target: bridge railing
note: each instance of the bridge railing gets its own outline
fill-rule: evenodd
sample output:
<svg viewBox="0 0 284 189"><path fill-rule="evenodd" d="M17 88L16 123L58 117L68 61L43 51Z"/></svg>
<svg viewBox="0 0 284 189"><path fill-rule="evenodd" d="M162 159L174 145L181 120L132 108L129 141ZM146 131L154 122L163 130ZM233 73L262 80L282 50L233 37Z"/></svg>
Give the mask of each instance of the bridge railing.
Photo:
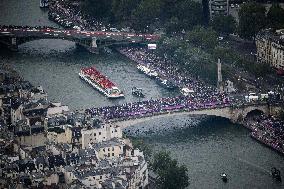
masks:
<svg viewBox="0 0 284 189"><path fill-rule="evenodd" d="M103 116L107 121L114 122L129 120L138 119L148 117L157 116L165 114L171 114L183 112L199 111L204 110L210 110L227 108L231 108L235 109L238 108L242 108L252 106L268 105L268 102L258 101L259 102L254 102L244 103L240 105L233 104L227 103L214 104L210 105L202 104L191 104L193 105L187 104L172 106L161 106L161 104L158 108L152 109L143 109L126 111L122 111L121 114L117 115L107 115ZM278 104L281 104L282 101L279 101Z"/></svg>

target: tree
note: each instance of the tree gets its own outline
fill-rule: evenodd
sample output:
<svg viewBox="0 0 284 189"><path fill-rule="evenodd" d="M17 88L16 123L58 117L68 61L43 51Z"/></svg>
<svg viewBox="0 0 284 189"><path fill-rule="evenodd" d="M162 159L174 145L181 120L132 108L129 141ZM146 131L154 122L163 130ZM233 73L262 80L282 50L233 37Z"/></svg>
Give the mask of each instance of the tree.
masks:
<svg viewBox="0 0 284 189"><path fill-rule="evenodd" d="M193 38L190 41L182 40L176 37L164 37L159 43L158 47L157 52L159 56L165 56L173 62L177 64L178 69L182 69L189 72L193 75L211 84L215 85L217 80L216 73L216 61L214 61L214 56L206 51L211 51L216 52L212 49L206 48L202 41L205 37L201 37L195 34L189 36ZM211 29L209 29L212 33L216 32ZM204 40L209 43L212 40ZM198 38L195 42L194 36ZM204 49L201 48L201 45L204 45ZM203 39L199 40L199 38L203 38ZM213 39L217 36L213 37Z"/></svg>
<svg viewBox="0 0 284 189"><path fill-rule="evenodd" d="M236 23L235 19L231 15L227 16L219 15L214 17L211 23L211 25L215 31L216 31L223 34L228 34L233 33L236 29Z"/></svg>
<svg viewBox="0 0 284 189"><path fill-rule="evenodd" d="M178 18L176 17L172 17L170 20L165 23L165 27L166 31L167 34L171 34L173 33L181 30L180 22Z"/></svg>
<svg viewBox="0 0 284 189"><path fill-rule="evenodd" d="M242 5L239 11L239 26L238 28L239 34L242 38L249 39L255 39L256 34L263 28L265 27L266 22L265 11L266 13L265 7L264 7L258 3L254 2L249 2Z"/></svg>
<svg viewBox="0 0 284 189"><path fill-rule="evenodd" d="M173 37L166 37L162 38L158 45L157 54L158 52L159 56L164 56L165 54L168 58L172 57L175 57L175 51L179 48L185 46L184 41L180 40L179 38Z"/></svg>
<svg viewBox="0 0 284 189"><path fill-rule="evenodd" d="M146 31L150 25L152 23L153 23L156 18L159 18L161 10L161 1L159 0L142 0L140 4L138 6L133 12L132 19L133 17L132 25L133 23L133 28L139 31Z"/></svg>
<svg viewBox="0 0 284 189"><path fill-rule="evenodd" d="M160 152L154 155L154 160L151 166L153 170L158 176L158 184L159 188L166 189L182 189L186 188L189 184L187 172L188 172L187 168L183 165L179 166L176 160L171 158L169 153L167 152Z"/></svg>
<svg viewBox="0 0 284 189"><path fill-rule="evenodd" d="M195 25L202 24L202 6L199 2L195 2L191 0L182 0L184 1L179 1L176 5L176 13L175 13L177 17L180 21L180 28L187 30L192 29Z"/></svg>
<svg viewBox="0 0 284 189"><path fill-rule="evenodd" d="M177 3L182 0L161 0L161 11L160 18L162 22L163 23L167 22L169 20L173 17L176 17L176 12L177 14L176 7Z"/></svg>
<svg viewBox="0 0 284 189"><path fill-rule="evenodd" d="M140 139L132 137L133 138L130 138L134 148L138 148L139 150L143 151L145 158L147 161L151 159L150 158L152 154L152 150L147 144L146 145L142 139Z"/></svg>
<svg viewBox="0 0 284 189"><path fill-rule="evenodd" d="M228 64L232 64L237 61L238 58L237 53L230 48L226 47L218 46L214 49L213 54L215 60L216 60L221 57L222 57L222 62L224 62Z"/></svg>
<svg viewBox="0 0 284 189"><path fill-rule="evenodd" d="M112 0L86 0L82 3L81 7L84 12L93 17L99 20L108 20L111 18L111 14Z"/></svg>
<svg viewBox="0 0 284 189"><path fill-rule="evenodd" d="M199 47L203 49L212 49L216 46L218 42L217 40L218 36L216 32L211 28L207 28L200 26L196 26L190 31L186 33L186 35L185 39L190 43L197 47Z"/></svg>
<svg viewBox="0 0 284 189"><path fill-rule="evenodd" d="M209 21L210 14L209 11L209 0L202 0L202 4L203 16L203 21L206 26L208 25Z"/></svg>
<svg viewBox="0 0 284 189"><path fill-rule="evenodd" d="M279 29L284 27L284 9L279 6L281 5L277 4L272 4L272 5L269 10L267 14L268 26L274 29Z"/></svg>
<svg viewBox="0 0 284 189"><path fill-rule="evenodd" d="M137 7L141 1L142 0L113 0L112 3L112 11L114 18L115 21L119 23L129 23L131 19L131 16L133 12Z"/></svg>

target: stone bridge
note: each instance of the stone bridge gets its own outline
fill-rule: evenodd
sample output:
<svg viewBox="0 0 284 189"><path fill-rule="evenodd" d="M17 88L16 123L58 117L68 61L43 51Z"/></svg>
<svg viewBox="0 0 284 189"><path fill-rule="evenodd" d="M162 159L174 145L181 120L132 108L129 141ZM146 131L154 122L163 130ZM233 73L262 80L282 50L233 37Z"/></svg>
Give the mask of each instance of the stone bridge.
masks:
<svg viewBox="0 0 284 189"><path fill-rule="evenodd" d="M131 44L135 43L138 44L142 44L155 43L159 39L159 35L143 34L128 33L120 32L113 32L91 31L65 30L61 29L42 27L41 28L35 27L25 27L25 28L18 26L10 27L4 26L0 26L0 43L3 44L11 50L16 51L18 50L18 46L26 42L42 39L57 39L68 40L74 42L78 45L82 46L91 52L97 52L99 48L112 45Z"/></svg>
<svg viewBox="0 0 284 189"><path fill-rule="evenodd" d="M236 123L241 123L248 114L254 111L258 111L262 112L267 115L277 115L283 107L279 104L271 105L266 103L262 103L260 104L254 104L238 106L230 106L214 108L205 109L193 110L185 111L187 110L171 111L165 112L160 114L136 116L126 120L114 120L110 122L114 123L122 127L122 128L144 122L157 119L160 118L168 117L178 115L201 115L216 116L225 118L230 120L231 122Z"/></svg>

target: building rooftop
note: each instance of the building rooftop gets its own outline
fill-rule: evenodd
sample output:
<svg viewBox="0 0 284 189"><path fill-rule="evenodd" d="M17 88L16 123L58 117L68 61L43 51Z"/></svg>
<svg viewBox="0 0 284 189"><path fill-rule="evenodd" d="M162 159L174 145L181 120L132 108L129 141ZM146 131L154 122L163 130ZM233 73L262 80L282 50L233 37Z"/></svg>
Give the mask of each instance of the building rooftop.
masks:
<svg viewBox="0 0 284 189"><path fill-rule="evenodd" d="M280 29L275 31L277 32L273 32L272 29L264 29L266 30L262 30L257 34L256 39L259 40L264 39L272 41L283 46L284 46L284 29Z"/></svg>
<svg viewBox="0 0 284 189"><path fill-rule="evenodd" d="M98 143L93 144L92 147L93 148L97 150L101 149L102 148L117 146L124 145L124 144L123 140L116 138L112 138L112 139Z"/></svg>

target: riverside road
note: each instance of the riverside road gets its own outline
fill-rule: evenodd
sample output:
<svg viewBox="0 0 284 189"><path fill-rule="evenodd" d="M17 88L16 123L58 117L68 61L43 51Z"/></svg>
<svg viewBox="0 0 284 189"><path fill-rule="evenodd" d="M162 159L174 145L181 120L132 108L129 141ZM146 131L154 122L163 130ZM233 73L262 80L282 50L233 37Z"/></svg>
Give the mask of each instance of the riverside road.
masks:
<svg viewBox="0 0 284 189"><path fill-rule="evenodd" d="M251 139L247 129L222 119L211 117L207 118L191 117L187 115L178 115L147 121L127 128L131 134L142 137L146 136L146 142L156 150L164 149L171 151L172 155L189 168L190 188L264 188L282 188L283 184L274 182L269 173L271 167L277 167L284 173L284 157ZM42 85L47 92L51 100L58 101L68 105L73 109L119 105L139 101L139 99L131 95L131 90L133 86L141 87L146 95L145 100L157 99L177 96L179 91L170 91L160 86L151 79L138 72L134 63L117 53L94 55L82 49L76 48L75 43L57 39L46 39L29 42L19 45L19 52L10 52L5 49L0 50L0 63L8 63L19 72L21 76L35 85ZM39 0L24 1L12 0L1 0L0 25L15 25L46 26L59 27L49 20L47 13L39 9ZM110 101L79 79L78 74L81 67L94 66L118 85L125 93L126 98ZM219 178L220 172L226 172L230 181L225 185ZM142 130L149 131L147 135L143 135ZM170 127L176 129L170 131Z"/></svg>

